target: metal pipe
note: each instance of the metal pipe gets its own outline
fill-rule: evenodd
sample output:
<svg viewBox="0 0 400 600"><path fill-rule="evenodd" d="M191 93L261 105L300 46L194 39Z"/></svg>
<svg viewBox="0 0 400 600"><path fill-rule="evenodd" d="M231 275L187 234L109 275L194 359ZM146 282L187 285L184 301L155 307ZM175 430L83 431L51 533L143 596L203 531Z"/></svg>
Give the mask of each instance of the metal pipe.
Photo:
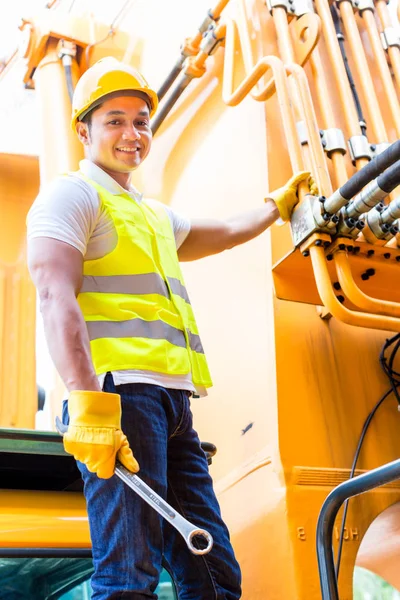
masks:
<svg viewBox="0 0 400 600"><path fill-rule="evenodd" d="M300 106L307 130L308 144L310 148L310 154L309 159L311 166L311 171L316 182L319 190L323 190L325 194L332 194L332 186L329 175L326 161L326 157L320 139L319 130L306 74L303 68L297 64L285 65L287 73L291 73L295 81L300 100Z"/></svg>
<svg viewBox="0 0 400 600"><path fill-rule="evenodd" d="M329 93L329 87L327 81L318 46L313 51L309 59L316 88L316 91L323 124L323 129L330 129L335 127L333 107ZM343 151L337 150L333 150L329 155L333 166L337 187L342 186L348 179L345 158Z"/></svg>
<svg viewBox="0 0 400 600"><path fill-rule="evenodd" d="M400 218L400 197L398 197L390 203L380 214L381 223L385 223L390 224L396 220Z"/></svg>
<svg viewBox="0 0 400 600"><path fill-rule="evenodd" d="M395 302L381 300L370 296L366 294L359 288L355 282L352 274L347 251L337 250L334 254L334 260L338 276L338 280L345 295L355 306L359 307L368 312L393 317L400 318L400 304Z"/></svg>
<svg viewBox="0 0 400 600"><path fill-rule="evenodd" d="M358 117L348 80L340 49L330 11L328 0L315 0L316 9L321 19L321 24L332 71L338 93L340 97L340 103L343 109L343 113L345 120L348 137L359 136L361 132ZM365 159L358 159L355 165L365 164Z"/></svg>
<svg viewBox="0 0 400 600"><path fill-rule="evenodd" d="M400 460L396 460L346 481L334 488L325 500L320 512L317 525L316 545L321 588L322 596L322 600L339 600L338 586L335 573L334 560L332 546L332 537L335 520L340 509L345 500L376 488L396 480L400 478Z"/></svg>
<svg viewBox="0 0 400 600"><path fill-rule="evenodd" d="M157 94L159 101L163 98L180 73L182 69L184 62L187 58L182 54L176 63L167 77L164 81L161 86L157 92Z"/></svg>
<svg viewBox="0 0 400 600"><path fill-rule="evenodd" d="M227 22L227 35L225 45L224 72L223 73L223 100L229 106L235 106L241 102L266 72L271 70L273 74L273 86L267 85L258 95L258 100L266 100L273 94L276 89L285 137L287 142L292 171L295 172L303 169L303 163L299 140L292 110L291 103L287 86L287 75L282 61L278 58L274 56L265 57L260 60L253 69L233 92L233 67L234 45L232 36L228 35L233 22Z"/></svg>
<svg viewBox="0 0 400 600"><path fill-rule="evenodd" d="M333 289L326 260L324 248L321 246L310 245L309 250L315 277L317 287L322 303L332 315L341 321L350 325L388 331L393 331L400 332L400 319L361 312L352 311L343 306L339 301L336 296Z"/></svg>
<svg viewBox="0 0 400 600"><path fill-rule="evenodd" d="M192 76L183 73L178 80L174 88L166 100L164 104L160 107L151 123L152 134L155 135L162 123L165 119L176 103L193 78Z"/></svg>
<svg viewBox="0 0 400 600"><path fill-rule="evenodd" d="M392 45L388 47L388 54L390 62L392 67L395 80L396 80L397 86L400 90L400 47L396 45ZM377 12L383 28L385 30L393 27L391 17L388 9L386 0L378 0L376 3Z"/></svg>
<svg viewBox="0 0 400 600"><path fill-rule="evenodd" d="M179 75L183 67L185 61L187 57L196 55L199 49L204 34L212 23L218 22L222 11L231 0L220 0L214 8L209 10L206 17L201 24L197 33L191 38L186 39L181 48L181 55L159 89L157 93L159 100L163 98Z"/></svg>
<svg viewBox="0 0 400 600"><path fill-rule="evenodd" d="M362 135L366 135L367 126L365 117L364 117L357 89L349 63L345 46L345 37L341 28L340 17L335 4L330 4L330 11L334 25L336 34L346 73L349 84L358 116L358 118Z"/></svg>
<svg viewBox="0 0 400 600"><path fill-rule="evenodd" d="M396 161L400 159L400 140L398 140L383 152L377 156L356 173L340 188L333 193L324 203L324 210L332 215L342 208L355 194L359 193L366 184L377 177L388 167Z"/></svg>
<svg viewBox="0 0 400 600"><path fill-rule="evenodd" d="M380 77L383 87L383 91L386 96L391 116L391 123L395 128L397 137L400 137L400 106L390 72L385 54L378 31L376 21L372 10L368 9L362 12L363 20L365 24Z"/></svg>
<svg viewBox="0 0 400 600"><path fill-rule="evenodd" d="M388 138L384 122L381 113L379 103L377 99L374 86L368 65L358 28L356 22L352 6L349 0L344 0L339 3L339 8L346 34L347 39L351 49L360 85L363 91L364 100L369 114L369 121L376 143L386 142Z"/></svg>

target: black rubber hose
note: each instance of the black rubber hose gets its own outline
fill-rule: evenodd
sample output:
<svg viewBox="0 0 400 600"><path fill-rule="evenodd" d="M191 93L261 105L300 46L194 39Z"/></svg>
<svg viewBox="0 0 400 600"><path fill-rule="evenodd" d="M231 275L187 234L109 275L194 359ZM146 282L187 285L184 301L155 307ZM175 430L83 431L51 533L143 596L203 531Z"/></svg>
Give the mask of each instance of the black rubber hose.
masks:
<svg viewBox="0 0 400 600"><path fill-rule="evenodd" d="M184 74L180 80L176 84L175 88L173 89L163 105L157 112L155 117L151 123L151 128L153 135L157 132L162 123L165 119L179 98L191 81L192 77Z"/></svg>
<svg viewBox="0 0 400 600"><path fill-rule="evenodd" d="M400 159L377 178L377 184L384 192L389 193L397 186L400 184Z"/></svg>
<svg viewBox="0 0 400 600"><path fill-rule="evenodd" d="M332 4L330 9L338 41L347 76L353 97L360 125L362 135L366 135L366 121L363 115L361 104L351 70L349 65L346 51L344 43L345 39L341 28L339 15L335 5Z"/></svg>
<svg viewBox="0 0 400 600"><path fill-rule="evenodd" d="M366 165L359 171L352 176L339 190L339 192L344 199L349 200L356 194L360 192L365 185L377 177L388 167L400 159L400 140L398 140L383 152L377 156Z"/></svg>
<svg viewBox="0 0 400 600"><path fill-rule="evenodd" d="M65 64L63 61L64 71L65 71L68 94L71 102L72 104L74 89L72 77L72 72L71 65L69 64Z"/></svg>
<svg viewBox="0 0 400 600"><path fill-rule="evenodd" d="M185 61L185 57L182 55L173 68L157 92L157 94L159 101L163 98L174 82L178 76L182 69L184 61Z"/></svg>

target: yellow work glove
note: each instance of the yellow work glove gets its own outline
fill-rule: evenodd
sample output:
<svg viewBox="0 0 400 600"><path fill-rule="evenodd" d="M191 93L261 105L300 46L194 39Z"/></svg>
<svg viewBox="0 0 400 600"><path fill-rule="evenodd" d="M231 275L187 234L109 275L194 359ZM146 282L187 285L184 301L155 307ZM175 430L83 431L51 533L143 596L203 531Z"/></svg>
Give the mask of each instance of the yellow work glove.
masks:
<svg viewBox="0 0 400 600"><path fill-rule="evenodd" d="M76 460L85 463L90 472L97 473L99 478L109 479L114 473L116 457L129 470L135 473L139 470L139 466L133 455L126 437L121 430L121 403L119 394L91 391L72 391L68 400L68 409L70 420L68 430L63 436L64 447L66 451L74 456Z"/></svg>
<svg viewBox="0 0 400 600"><path fill-rule="evenodd" d="M279 211L281 220L284 222L289 220L294 207L299 201L297 193L299 184L309 179L308 186L309 184L310 194L314 195L318 195L318 189L309 171L303 171L292 176L284 186L268 194L266 199L273 199L275 202Z"/></svg>

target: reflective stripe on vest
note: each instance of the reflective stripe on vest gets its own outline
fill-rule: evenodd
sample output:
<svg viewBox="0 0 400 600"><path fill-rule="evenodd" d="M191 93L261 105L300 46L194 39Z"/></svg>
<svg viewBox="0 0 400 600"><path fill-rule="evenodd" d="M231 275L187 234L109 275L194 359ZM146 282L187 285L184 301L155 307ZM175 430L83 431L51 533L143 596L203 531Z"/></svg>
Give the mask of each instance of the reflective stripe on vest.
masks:
<svg viewBox="0 0 400 600"><path fill-rule="evenodd" d="M87 321L87 327L90 341L102 338L112 338L139 337L155 339L164 339L174 345L186 348L186 341L184 332L160 320L152 321L146 321L139 318L125 321ZM187 330L190 346L193 351L205 354L199 336Z"/></svg>
<svg viewBox="0 0 400 600"><path fill-rule="evenodd" d="M156 273L144 273L146 274L103 276L91 276L85 275L80 293L90 292L95 293L113 293L142 295L151 294L159 294L169 298L170 296L167 285L162 277ZM168 282L172 292L179 296L189 304L190 302L186 289L177 278L167 277Z"/></svg>

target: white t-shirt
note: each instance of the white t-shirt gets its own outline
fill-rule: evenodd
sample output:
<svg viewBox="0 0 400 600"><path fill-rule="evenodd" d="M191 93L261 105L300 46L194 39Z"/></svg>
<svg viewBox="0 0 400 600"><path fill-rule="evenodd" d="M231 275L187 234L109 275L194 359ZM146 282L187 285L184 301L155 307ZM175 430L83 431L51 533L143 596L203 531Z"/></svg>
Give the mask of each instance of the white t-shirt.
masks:
<svg viewBox="0 0 400 600"><path fill-rule="evenodd" d="M117 234L113 221L102 205L96 189L77 175L72 173L57 179L41 190L28 213L27 222L27 233L28 241L37 237L49 237L69 244L81 252L85 261L97 259L109 254L117 245ZM112 372L115 385L137 382L153 384L168 388L189 390L203 396L207 394L205 388L194 386L191 375L168 375L146 370L125 370ZM99 184L113 194L127 193L112 177L88 159L80 161L80 170L85 176ZM190 220L177 213L167 206L162 204L170 219L175 238L177 249L181 246L190 231ZM146 200L132 185L128 193L137 203L146 202ZM105 372L98 377L101 387L105 377Z"/></svg>

